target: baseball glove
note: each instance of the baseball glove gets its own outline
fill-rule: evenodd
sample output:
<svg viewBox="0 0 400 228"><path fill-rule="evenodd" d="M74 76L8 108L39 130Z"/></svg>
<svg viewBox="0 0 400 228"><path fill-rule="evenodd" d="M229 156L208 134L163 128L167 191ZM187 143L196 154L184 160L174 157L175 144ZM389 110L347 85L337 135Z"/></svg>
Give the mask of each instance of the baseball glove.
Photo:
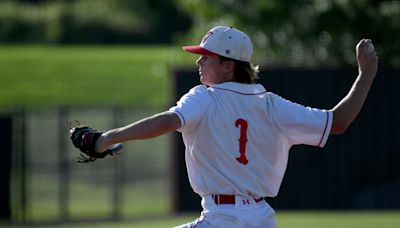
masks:
<svg viewBox="0 0 400 228"><path fill-rule="evenodd" d="M80 125L78 121L73 121L79 124L71 129L71 121L70 125L70 138L74 146L79 149L82 153L77 158L79 163L85 163L92 162L99 158L103 158L109 155L113 155L117 154L122 149L123 145L121 144L116 144L112 146L112 147L101 153L95 152L95 145L97 140L103 132L89 127L84 125Z"/></svg>

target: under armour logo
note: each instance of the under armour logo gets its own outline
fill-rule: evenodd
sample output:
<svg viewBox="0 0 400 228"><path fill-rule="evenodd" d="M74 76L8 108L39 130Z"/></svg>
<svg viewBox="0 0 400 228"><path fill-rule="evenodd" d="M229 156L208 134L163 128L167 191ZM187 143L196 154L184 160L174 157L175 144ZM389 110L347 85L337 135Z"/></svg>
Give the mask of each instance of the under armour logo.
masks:
<svg viewBox="0 0 400 228"><path fill-rule="evenodd" d="M242 200L243 204L244 205L250 205L250 203L249 199L244 199Z"/></svg>

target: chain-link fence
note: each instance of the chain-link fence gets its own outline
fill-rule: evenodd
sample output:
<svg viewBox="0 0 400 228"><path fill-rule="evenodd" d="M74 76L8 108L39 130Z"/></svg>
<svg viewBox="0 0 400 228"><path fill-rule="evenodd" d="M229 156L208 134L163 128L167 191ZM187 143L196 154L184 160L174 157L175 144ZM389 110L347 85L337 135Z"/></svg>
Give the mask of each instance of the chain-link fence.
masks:
<svg viewBox="0 0 400 228"><path fill-rule="evenodd" d="M106 130L131 123L141 118L154 114L160 110L110 107L102 108L85 108L63 107L49 110L40 110L18 111L13 115L14 125L12 169L12 183L11 192L13 221L25 223L71 221L87 219L96 220L134 218L138 217L164 215L171 211L170 193L172 176L170 170L170 136L167 135L144 141L126 142L124 151L121 156L108 157L92 163L77 163L78 150L73 147L69 140L69 122L76 119L81 123L102 130Z"/></svg>

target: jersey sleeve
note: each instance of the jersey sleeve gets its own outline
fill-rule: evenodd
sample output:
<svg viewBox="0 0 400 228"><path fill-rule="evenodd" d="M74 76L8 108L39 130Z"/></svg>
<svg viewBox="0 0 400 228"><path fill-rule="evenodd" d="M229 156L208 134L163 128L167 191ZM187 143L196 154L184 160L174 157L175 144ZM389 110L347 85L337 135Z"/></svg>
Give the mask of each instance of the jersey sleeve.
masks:
<svg viewBox="0 0 400 228"><path fill-rule="evenodd" d="M198 85L200 86L193 87L189 92L182 96L175 106L171 107L168 111L174 112L180 119L181 123L181 127L176 130L180 132L188 130L192 128L198 124L208 109L209 101L209 96L207 91L207 87L203 85Z"/></svg>
<svg viewBox="0 0 400 228"><path fill-rule="evenodd" d="M270 107L274 110L271 112L278 127L281 131L288 139L291 145L302 144L323 147L329 137L332 124L333 115L331 111L307 107L287 100L275 94L271 94L269 102L271 103Z"/></svg>

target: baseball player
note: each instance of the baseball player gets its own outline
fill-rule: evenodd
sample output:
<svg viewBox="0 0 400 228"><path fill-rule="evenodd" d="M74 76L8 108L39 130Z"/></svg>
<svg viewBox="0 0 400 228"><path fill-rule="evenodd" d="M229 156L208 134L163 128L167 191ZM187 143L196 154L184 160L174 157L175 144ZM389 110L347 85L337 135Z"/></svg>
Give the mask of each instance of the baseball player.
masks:
<svg viewBox="0 0 400 228"><path fill-rule="evenodd" d="M199 45L182 47L186 51L200 55L196 62L202 84L194 87L178 101L176 105L169 110L141 120L126 126L108 131L100 135L94 141L86 140L93 144L96 153L105 153L111 146L125 141L151 138L176 130L182 133L186 149L185 153L186 163L190 183L194 191L201 196L203 210L199 219L179 227L276 227L274 211L263 198L266 197L275 197L278 193L287 165L291 145L304 144L323 147L330 135L343 133L360 112L377 71L378 59L370 39L363 39L356 45L356 52L359 74L348 94L333 109L325 110L307 107L294 103L268 91L261 85L256 83L258 68L250 63L253 51L253 45L248 35L234 28L222 26L218 26L207 32Z"/></svg>

